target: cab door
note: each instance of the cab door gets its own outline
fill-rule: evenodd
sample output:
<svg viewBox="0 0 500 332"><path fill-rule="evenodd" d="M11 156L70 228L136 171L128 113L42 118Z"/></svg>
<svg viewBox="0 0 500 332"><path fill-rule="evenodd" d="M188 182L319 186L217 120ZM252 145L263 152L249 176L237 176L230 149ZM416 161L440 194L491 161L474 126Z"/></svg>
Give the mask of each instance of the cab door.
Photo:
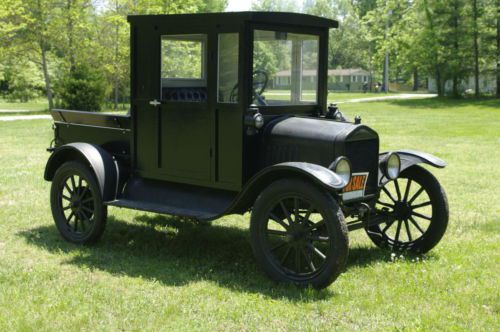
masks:
<svg viewBox="0 0 500 332"><path fill-rule="evenodd" d="M158 167L162 173L181 182L195 182L209 183L211 175L211 157L212 153L211 142L212 118L209 105L208 76L208 34L192 34L165 34L161 36L161 58L160 99L158 124L160 132L158 143Z"/></svg>

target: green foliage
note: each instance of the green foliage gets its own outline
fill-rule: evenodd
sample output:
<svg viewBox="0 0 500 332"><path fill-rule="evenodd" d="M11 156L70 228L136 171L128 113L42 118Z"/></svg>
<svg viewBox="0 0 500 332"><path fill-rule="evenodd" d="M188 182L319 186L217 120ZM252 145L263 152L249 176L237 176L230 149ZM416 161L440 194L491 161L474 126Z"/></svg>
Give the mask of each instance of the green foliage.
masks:
<svg viewBox="0 0 500 332"><path fill-rule="evenodd" d="M31 62L25 61L20 63L9 63L4 65L0 65L0 79L3 83L4 90L0 92L5 99L12 102L16 101L23 102L27 102L38 97L42 94L44 86L43 79L37 67Z"/></svg>
<svg viewBox="0 0 500 332"><path fill-rule="evenodd" d="M98 72L86 65L80 64L62 78L58 85L56 90L61 102L61 107L74 110L93 111L99 111L104 101L105 93L105 87L102 75Z"/></svg>

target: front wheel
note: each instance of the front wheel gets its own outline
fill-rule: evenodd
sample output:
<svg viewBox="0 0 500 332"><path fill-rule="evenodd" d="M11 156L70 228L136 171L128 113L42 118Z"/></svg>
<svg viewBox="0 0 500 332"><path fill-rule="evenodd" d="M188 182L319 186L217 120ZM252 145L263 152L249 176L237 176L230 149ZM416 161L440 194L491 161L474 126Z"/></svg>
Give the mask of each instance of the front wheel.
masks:
<svg viewBox="0 0 500 332"><path fill-rule="evenodd" d="M436 178L428 170L416 165L404 170L397 179L388 183L381 189L380 196L375 206L377 214L385 217L386 221L382 224L370 226L367 231L370 238L377 246L391 249L395 251L409 251L415 253L424 253L432 249L442 238L447 228L449 212L446 194Z"/></svg>
<svg viewBox="0 0 500 332"><path fill-rule="evenodd" d="M65 163L57 169L52 181L51 192L51 207L54 220L57 227L62 236L69 242L80 244L86 244L96 242L101 236L104 230L107 217L107 208L103 203L102 197L97 182L93 173L90 168L79 162L71 161Z"/></svg>
<svg viewBox="0 0 500 332"><path fill-rule="evenodd" d="M258 265L274 280L294 283L299 286L306 286L311 285L316 288L324 288L331 284L343 270L348 256L348 240L346 223L342 212L332 196L323 190L307 182L296 179L283 179L275 182L265 189L257 199L253 208L250 227L252 248Z"/></svg>

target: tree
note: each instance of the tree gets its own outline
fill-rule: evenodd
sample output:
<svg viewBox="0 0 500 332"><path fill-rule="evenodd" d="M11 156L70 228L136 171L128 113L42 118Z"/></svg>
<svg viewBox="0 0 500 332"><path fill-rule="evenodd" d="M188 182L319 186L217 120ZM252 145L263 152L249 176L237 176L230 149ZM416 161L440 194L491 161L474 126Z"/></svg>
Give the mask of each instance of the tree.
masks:
<svg viewBox="0 0 500 332"><path fill-rule="evenodd" d="M38 65L43 73L45 88L49 109L53 109L53 100L51 76L49 66L50 53L53 42L53 37L57 34L54 30L54 13L57 7L55 1L43 0L4 0L1 5L0 16L1 27L0 34L0 40L2 40L2 46L9 57L13 58L17 57L27 59Z"/></svg>
<svg viewBox="0 0 500 332"><path fill-rule="evenodd" d="M66 76L61 79L57 87L61 102L63 108L86 111L99 111L104 100L105 94L105 89L103 77L98 71L91 69L88 65L82 64L78 64L69 71Z"/></svg>

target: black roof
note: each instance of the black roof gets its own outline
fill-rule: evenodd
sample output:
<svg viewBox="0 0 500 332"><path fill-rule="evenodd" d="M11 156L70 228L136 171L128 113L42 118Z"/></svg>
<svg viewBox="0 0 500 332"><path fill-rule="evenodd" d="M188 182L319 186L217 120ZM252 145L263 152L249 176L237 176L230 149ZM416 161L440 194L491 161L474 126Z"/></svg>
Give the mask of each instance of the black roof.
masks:
<svg viewBox="0 0 500 332"><path fill-rule="evenodd" d="M234 24L241 23L245 21L249 21L255 23L261 23L304 26L326 28L338 28L338 21L321 17L306 14L283 12L248 12L234 12L212 13L182 14L160 15L129 15L127 20L133 24L142 24L153 23L161 21L164 24L169 24L173 25L190 23L197 26L213 24L215 22L222 24Z"/></svg>

